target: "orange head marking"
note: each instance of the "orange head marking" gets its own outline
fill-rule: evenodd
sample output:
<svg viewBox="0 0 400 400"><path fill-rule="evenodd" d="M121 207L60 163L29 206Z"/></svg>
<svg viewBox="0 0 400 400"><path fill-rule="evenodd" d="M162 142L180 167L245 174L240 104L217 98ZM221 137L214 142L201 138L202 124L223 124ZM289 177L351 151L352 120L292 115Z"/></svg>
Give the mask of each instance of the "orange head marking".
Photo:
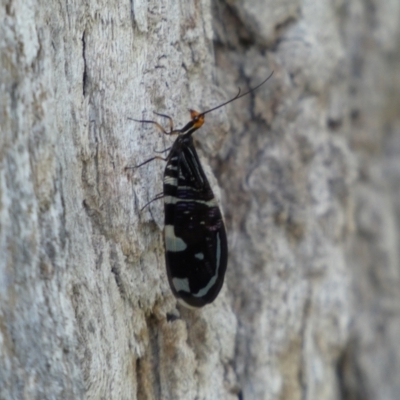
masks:
<svg viewBox="0 0 400 400"><path fill-rule="evenodd" d="M194 122L193 127L198 129L199 128L204 124L204 114L202 114L194 110L190 109L190 113L192 121Z"/></svg>

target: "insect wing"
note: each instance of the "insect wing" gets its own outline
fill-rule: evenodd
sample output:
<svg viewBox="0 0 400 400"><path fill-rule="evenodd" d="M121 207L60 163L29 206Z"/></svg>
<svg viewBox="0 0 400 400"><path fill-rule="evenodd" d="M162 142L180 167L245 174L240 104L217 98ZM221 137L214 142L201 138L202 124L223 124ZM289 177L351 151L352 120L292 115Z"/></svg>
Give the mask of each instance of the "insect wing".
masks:
<svg viewBox="0 0 400 400"><path fill-rule="evenodd" d="M202 168L191 137L184 136L177 139L168 158L164 176L165 224L164 236L167 272L170 285L174 295L186 305L192 307L201 307L215 299L222 287L227 264L227 242L225 229L221 213L208 181Z"/></svg>

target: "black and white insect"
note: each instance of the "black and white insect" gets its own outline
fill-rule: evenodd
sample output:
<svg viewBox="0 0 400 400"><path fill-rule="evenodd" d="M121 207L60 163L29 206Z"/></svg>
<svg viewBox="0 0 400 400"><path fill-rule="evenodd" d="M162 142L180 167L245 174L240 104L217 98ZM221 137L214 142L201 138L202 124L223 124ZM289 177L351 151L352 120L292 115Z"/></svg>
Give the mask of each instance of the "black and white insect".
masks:
<svg viewBox="0 0 400 400"><path fill-rule="evenodd" d="M219 108L248 94L262 86L272 76L272 72L265 80L255 87L242 94L240 89L235 97L215 107L200 113L190 109L191 120L181 129L174 129L172 120L169 116L155 113L168 119L170 131L166 131L162 126L155 121L131 119L137 122L155 124L157 128L165 134L169 135L178 134L177 138L170 149L166 159L158 156L152 158L133 168L138 168L155 159L161 159L166 161L163 184L163 192L151 201L164 198L165 223L164 232L164 240L167 275L172 292L181 304L191 308L201 307L214 301L222 287L227 266L227 239L223 219L215 197L202 167L194 145L192 135L197 130L203 125L206 114Z"/></svg>

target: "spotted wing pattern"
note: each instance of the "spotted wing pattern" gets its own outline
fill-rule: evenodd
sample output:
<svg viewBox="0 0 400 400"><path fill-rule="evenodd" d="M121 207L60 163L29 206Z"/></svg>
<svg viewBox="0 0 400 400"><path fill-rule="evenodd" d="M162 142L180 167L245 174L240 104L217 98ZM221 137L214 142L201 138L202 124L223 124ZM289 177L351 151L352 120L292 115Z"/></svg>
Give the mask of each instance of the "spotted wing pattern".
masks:
<svg viewBox="0 0 400 400"><path fill-rule="evenodd" d="M170 285L175 296L184 304L191 307L201 307L215 299L222 287L227 264L227 242L225 229L222 216L208 181L202 168L191 137L191 132L177 138L169 154L164 176L165 228L164 235L167 272Z"/></svg>

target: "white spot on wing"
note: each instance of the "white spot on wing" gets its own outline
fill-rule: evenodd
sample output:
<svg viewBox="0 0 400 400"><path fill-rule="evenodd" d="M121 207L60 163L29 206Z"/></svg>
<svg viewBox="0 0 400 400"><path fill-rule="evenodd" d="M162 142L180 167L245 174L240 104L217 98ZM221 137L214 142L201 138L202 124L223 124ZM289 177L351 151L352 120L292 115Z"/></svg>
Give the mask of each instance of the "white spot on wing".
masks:
<svg viewBox="0 0 400 400"><path fill-rule="evenodd" d="M174 196L165 196L164 198L164 202L168 204L176 204L179 199Z"/></svg>
<svg viewBox="0 0 400 400"><path fill-rule="evenodd" d="M177 179L173 177L169 176L165 176L164 179L164 184L173 185L171 186L176 186L177 184Z"/></svg>
<svg viewBox="0 0 400 400"><path fill-rule="evenodd" d="M164 232L165 238L165 246L167 251L173 252L177 252L184 251L187 247L186 243L180 238L175 236L174 229L173 225L166 225L165 228Z"/></svg>
<svg viewBox="0 0 400 400"><path fill-rule="evenodd" d="M173 196L165 196L164 198L164 202L170 204L175 204L178 202L191 202L201 204L203 204L211 208L213 207L217 207L218 206L214 197L212 200L207 201L192 199L181 199L177 197ZM178 187L179 190L182 187ZM201 222L202 225L205 222Z"/></svg>
<svg viewBox="0 0 400 400"><path fill-rule="evenodd" d="M175 286L176 291L181 291L190 292L189 286L189 282L187 278L173 278L172 281L174 288Z"/></svg>
<svg viewBox="0 0 400 400"><path fill-rule="evenodd" d="M204 258L204 254L202 253L197 253L196 255L195 253L195 258L200 259L198 260L203 260Z"/></svg>

